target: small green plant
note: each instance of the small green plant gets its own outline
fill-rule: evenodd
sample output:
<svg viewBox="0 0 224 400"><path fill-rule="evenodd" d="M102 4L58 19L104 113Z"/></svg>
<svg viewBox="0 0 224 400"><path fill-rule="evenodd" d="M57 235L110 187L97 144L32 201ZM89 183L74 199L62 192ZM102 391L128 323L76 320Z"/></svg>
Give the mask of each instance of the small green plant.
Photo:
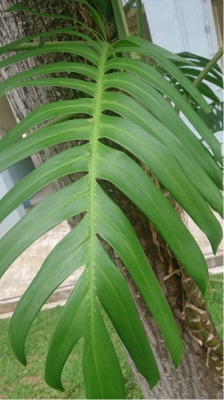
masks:
<svg viewBox="0 0 224 400"><path fill-rule="evenodd" d="M71 273L82 265L86 266L65 307L56 327L47 356L46 367L46 380L49 385L63 391L61 376L64 365L72 349L80 339L84 337L83 368L87 398L125 398L123 378L117 357L101 315L99 304L104 308L139 371L153 388L159 380L159 371L139 318L132 296L124 279L103 248L100 239L104 239L117 253L127 268L141 293L162 333L175 366L179 364L183 350L183 343L168 304L129 221L122 211L101 188L100 180L108 180L121 190L145 215L153 224L204 294L208 283L208 272L206 263L199 247L171 205L138 163L143 163L191 217L209 239L215 253L222 237L221 227L209 207L222 214L222 198L220 191L222 181L220 144L203 121L171 83L153 67L135 58L127 58L129 53L148 56L161 65L205 113L210 113L211 109L199 91L174 63L183 62L182 58L138 37L127 37L111 43L107 42L102 22L96 11L91 10L103 34L93 32L95 40L82 33L77 26L31 36L1 47L0 54L15 51L19 53L0 61L0 69L28 58L52 52L66 52L80 55L89 63L74 63L64 62L42 66L13 76L0 84L0 95L14 88L32 86L61 86L83 91L89 97L43 105L29 114L2 139L0 145L0 171L21 160L51 145L71 140L83 140L88 142L67 150L47 161L16 185L0 202L0 222L20 204L46 185L64 175L80 171L87 173L81 179L51 195L40 203L0 240L0 271L2 275L16 258L35 240L58 223L80 213L87 213L82 220L53 250L19 303L10 323L9 332L10 343L17 359L26 366L25 342L28 331L39 310L51 294ZM89 80L81 80L70 78L40 78L40 76L62 71L72 71L85 75ZM181 119L174 109L173 103L181 110L213 152L208 151ZM62 32L78 37L82 41L55 42L47 41ZM102 139L109 139L133 155L139 162L134 161L125 151L117 150L102 143ZM44 15L14 5L9 11L24 9L35 14ZM18 140L32 128L36 128L33 133ZM51 120L45 126L38 128L39 124ZM184 60L185 64L192 65L191 61ZM106 115L109 110L114 116ZM40 37L40 41L30 42Z"/></svg>

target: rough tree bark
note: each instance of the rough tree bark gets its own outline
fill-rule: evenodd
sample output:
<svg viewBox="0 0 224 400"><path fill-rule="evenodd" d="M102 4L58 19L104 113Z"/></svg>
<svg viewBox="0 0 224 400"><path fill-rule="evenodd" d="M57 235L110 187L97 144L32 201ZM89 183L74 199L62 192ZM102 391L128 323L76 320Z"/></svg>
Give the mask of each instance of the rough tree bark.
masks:
<svg viewBox="0 0 224 400"><path fill-rule="evenodd" d="M157 361L161 375L160 383L150 392L148 385L129 360L139 384L145 398L170 399L221 399L222 395L219 375L222 371L221 360L221 344L199 291L169 250L166 245L148 221L125 196L114 187L105 182L101 182L104 188L118 205L122 208L132 224L136 232L170 305L185 344L185 351L179 368L175 370L173 366L162 337L151 315L127 271L111 248L106 248L125 277L135 300L143 325ZM8 95L8 99L17 118L21 119L34 109L45 103L62 99L69 99L82 96L82 94L61 88L48 88L31 87L23 89L13 90ZM24 36L45 30L50 30L68 25L67 21L53 19L49 21L21 13L1 15L0 44L5 44ZM25 0L17 2L37 10L55 13L63 12L76 18L80 19L88 25L92 23L88 13L82 5L78 5L68 0L38 0ZM14 74L44 63L57 62L59 57L67 61L75 60L72 55L65 54L41 56L38 60L29 59L15 66L6 68L1 75L1 80ZM38 158L42 162L76 143L71 142L54 146L39 153ZM64 177L53 183L55 191L75 180L80 176L77 174ZM12 0L1 0L1 11L16 3ZM79 221L81 217L69 221L71 228ZM114 36L114 29L111 23L110 35ZM60 39L66 41L67 36ZM178 271L172 275L172 271Z"/></svg>

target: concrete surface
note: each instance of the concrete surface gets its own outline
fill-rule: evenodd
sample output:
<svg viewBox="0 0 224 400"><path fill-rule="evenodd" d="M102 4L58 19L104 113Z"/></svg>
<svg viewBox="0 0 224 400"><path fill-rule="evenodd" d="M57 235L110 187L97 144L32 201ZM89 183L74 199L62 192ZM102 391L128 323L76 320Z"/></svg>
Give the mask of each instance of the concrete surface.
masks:
<svg viewBox="0 0 224 400"><path fill-rule="evenodd" d="M224 245L223 241L221 242L217 251L216 255L213 254L211 246L207 238L203 232L201 232L197 225L194 222L189 216L186 216L186 220L185 222L188 228L194 237L202 251L207 263L209 270L210 275L220 273L224 271L223 254L223 249ZM220 216L216 213L215 214L223 229L223 221Z"/></svg>
<svg viewBox="0 0 224 400"><path fill-rule="evenodd" d="M10 316L14 310L19 300L37 273L45 259L58 242L70 231L69 227L66 221L65 221L52 229L36 241L25 251L18 258L10 267L0 280L0 318L6 318ZM68 298L84 267L81 267L66 279L60 287L52 295L44 308L49 308L53 305L64 304L66 299Z"/></svg>

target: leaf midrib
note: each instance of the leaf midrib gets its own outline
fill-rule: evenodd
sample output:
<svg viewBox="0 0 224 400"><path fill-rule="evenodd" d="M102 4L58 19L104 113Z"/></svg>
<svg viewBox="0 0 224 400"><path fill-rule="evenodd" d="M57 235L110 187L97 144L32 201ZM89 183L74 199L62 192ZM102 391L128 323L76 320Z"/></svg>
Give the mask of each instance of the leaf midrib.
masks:
<svg viewBox="0 0 224 400"><path fill-rule="evenodd" d="M98 69L98 76L96 93L94 101L93 112L93 116L92 139L90 143L90 155L89 178L89 212L88 210L89 218L89 251L87 265L87 271L89 274L89 287L90 309L90 326L92 341L92 347L95 367L101 392L103 396L103 389L101 384L99 370L97 360L97 351L95 347L94 334L94 305L96 308L94 293L95 295L94 282L95 279L94 274L94 250L95 228L95 212L96 183L97 171L98 149L98 143L100 121L101 111L101 101L103 90L104 67L107 57L108 45L106 42L102 51L101 57Z"/></svg>

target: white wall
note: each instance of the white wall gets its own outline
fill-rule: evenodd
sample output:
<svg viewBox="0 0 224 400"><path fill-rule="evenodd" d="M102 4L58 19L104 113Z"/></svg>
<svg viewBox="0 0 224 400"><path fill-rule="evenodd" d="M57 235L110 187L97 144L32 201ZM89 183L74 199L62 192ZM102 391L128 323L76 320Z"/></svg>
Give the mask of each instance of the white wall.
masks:
<svg viewBox="0 0 224 400"><path fill-rule="evenodd" d="M16 123L14 116L9 105L6 97L5 96L0 99L0 138L4 136ZM25 209L22 204L21 206L8 216L0 225L0 237L2 237L12 226L16 224L23 215L25 215ZM0 174L0 198L2 198L14 185L10 172L7 170Z"/></svg>
<svg viewBox="0 0 224 400"><path fill-rule="evenodd" d="M186 51L211 59L218 50L218 44L214 20L211 2L211 0L143 0L144 6L153 43L175 53ZM223 91L211 84L212 89L221 100L223 99ZM217 132L215 135L222 144L223 138L222 132ZM210 85L207 81L206 84Z"/></svg>
<svg viewBox="0 0 224 400"><path fill-rule="evenodd" d="M14 211L1 223L0 224L0 237L1 237L7 232L11 229L11 227L15 225L22 217L22 216L26 214L24 207L21 205ZM0 198L2 198L14 185L14 184L12 180L8 171L6 170L0 174Z"/></svg>
<svg viewBox="0 0 224 400"><path fill-rule="evenodd" d="M212 10L211 0L143 0L153 43L165 48L175 53L187 51L206 57L210 59L218 50L218 46L215 27Z"/></svg>

